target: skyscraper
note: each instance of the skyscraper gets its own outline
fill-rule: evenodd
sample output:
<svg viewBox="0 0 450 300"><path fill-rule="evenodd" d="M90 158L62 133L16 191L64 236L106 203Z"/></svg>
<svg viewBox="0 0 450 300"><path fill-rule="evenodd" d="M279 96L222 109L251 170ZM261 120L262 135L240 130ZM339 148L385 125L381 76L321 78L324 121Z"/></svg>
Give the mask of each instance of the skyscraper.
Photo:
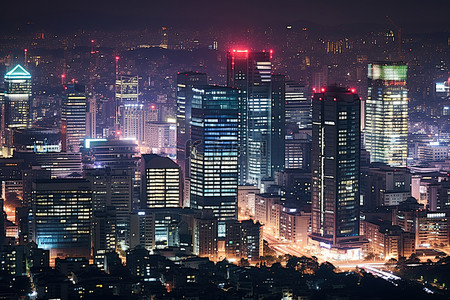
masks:
<svg viewBox="0 0 450 300"><path fill-rule="evenodd" d="M408 118L408 94L406 85L407 75L407 65L402 62L376 62L369 65L368 72L368 95L365 107L365 136L366 148L370 153L370 158L371 162L382 162L394 166L406 167L407 163L407 144L408 128L407 124Z"/></svg>
<svg viewBox="0 0 450 300"><path fill-rule="evenodd" d="M160 156L153 154L142 155L141 168L141 181L142 191L141 196L143 208L158 208L179 207L181 198L180 173L180 167L173 161L169 158Z"/></svg>
<svg viewBox="0 0 450 300"><path fill-rule="evenodd" d="M135 139L138 145L142 145L144 141L144 104L134 104L128 103L122 105L121 110L122 108L121 115L121 133L123 138L131 139Z"/></svg>
<svg viewBox="0 0 450 300"><path fill-rule="evenodd" d="M31 74L20 65L16 65L12 70L5 74L4 78L5 86L5 111L6 115L5 122L5 126L11 128L25 128L30 126L31 81Z"/></svg>
<svg viewBox="0 0 450 300"><path fill-rule="evenodd" d="M194 93L192 107L191 136L192 141L191 164L191 187L190 195L191 207L202 209L212 209L216 217L221 221L237 219L238 159L238 105L241 91L229 87L209 86L199 89L193 89Z"/></svg>
<svg viewBox="0 0 450 300"><path fill-rule="evenodd" d="M90 236L92 209L92 193L89 182L83 179L48 179L46 180L37 180L33 185L33 190L31 211L30 218L30 226L31 240L36 242L38 247L50 250L52 259L58 256L76 256L89 257L91 241Z"/></svg>
<svg viewBox="0 0 450 300"><path fill-rule="evenodd" d="M121 131L123 127L122 120L123 122L122 116L125 104L139 104L139 76L119 76L116 80L115 88L116 116L116 122Z"/></svg>
<svg viewBox="0 0 450 300"><path fill-rule="evenodd" d="M62 149L68 152L78 153L81 145L86 136L86 124L87 102L85 92L85 87L77 84L69 84L66 88L63 98L62 111L61 120L62 118Z"/></svg>
<svg viewBox="0 0 450 300"><path fill-rule="evenodd" d="M282 171L285 167L285 137L286 133L285 118L285 91L286 93L285 84L285 75L272 75L272 79L271 112L271 143L272 147L271 152L271 172Z"/></svg>
<svg viewBox="0 0 450 300"><path fill-rule="evenodd" d="M286 102L285 106L286 122L286 126L289 133L296 133L296 131L304 129L311 129L312 124L311 119L311 99L308 94L306 87L298 83L290 81L286 83L286 87L285 96Z"/></svg>
<svg viewBox="0 0 450 300"><path fill-rule="evenodd" d="M312 116L313 120L312 155L312 231L311 235L312 239L319 242L327 248L344 248L360 240L359 233L360 164L359 160L360 152L360 100L358 95L347 89L335 86L331 86L326 88L322 88L320 93L314 94Z"/></svg>
<svg viewBox="0 0 450 300"><path fill-rule="evenodd" d="M185 72L177 74L177 130L176 134L177 144L177 149L176 154L177 162L181 169L183 190L188 189L189 184L184 184L184 181L188 181L190 177L190 155L191 135L190 128L192 106L192 99L193 93L192 88L206 86L207 84L207 76L205 73L191 72ZM184 204L189 205L189 199L184 199ZM189 195L189 191L185 191L183 195Z"/></svg>
<svg viewBox="0 0 450 300"><path fill-rule="evenodd" d="M271 78L272 68L271 61L272 51L264 52L254 52L247 50L231 50L227 56L227 86L240 89L242 93L239 105L239 184L242 185L248 183L256 185L260 185L262 179L271 177L271 169L272 165L271 160L271 112Z"/></svg>

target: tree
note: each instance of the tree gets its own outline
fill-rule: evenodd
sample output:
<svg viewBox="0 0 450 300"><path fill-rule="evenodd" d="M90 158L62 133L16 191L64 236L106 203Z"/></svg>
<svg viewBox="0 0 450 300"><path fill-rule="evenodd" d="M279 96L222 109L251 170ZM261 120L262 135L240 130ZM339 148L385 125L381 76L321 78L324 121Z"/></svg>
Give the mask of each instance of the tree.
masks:
<svg viewBox="0 0 450 300"><path fill-rule="evenodd" d="M250 266L250 264L248 260L249 259L241 258L239 265L243 267L245 267Z"/></svg>
<svg viewBox="0 0 450 300"><path fill-rule="evenodd" d="M367 254L364 258L365 262L366 261L374 260L376 256L375 255L375 254L370 252L370 253Z"/></svg>

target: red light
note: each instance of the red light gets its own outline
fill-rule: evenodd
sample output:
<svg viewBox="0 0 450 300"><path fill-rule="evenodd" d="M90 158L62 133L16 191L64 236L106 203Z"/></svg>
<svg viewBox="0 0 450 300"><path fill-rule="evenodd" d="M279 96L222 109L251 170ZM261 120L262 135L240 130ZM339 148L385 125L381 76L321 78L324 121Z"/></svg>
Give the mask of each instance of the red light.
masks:
<svg viewBox="0 0 450 300"><path fill-rule="evenodd" d="M61 78L65 78L65 74L61 74Z"/></svg>
<svg viewBox="0 0 450 300"><path fill-rule="evenodd" d="M315 91L316 93L316 88L315 87L312 89L314 93Z"/></svg>
<svg viewBox="0 0 450 300"><path fill-rule="evenodd" d="M351 93L356 93L356 89L355 88L351 88Z"/></svg>
<svg viewBox="0 0 450 300"><path fill-rule="evenodd" d="M116 133L116 135L121 135L121 131L119 130L117 130Z"/></svg>
<svg viewBox="0 0 450 300"><path fill-rule="evenodd" d="M26 52L29 50L25 49L23 50Z"/></svg>
<svg viewBox="0 0 450 300"><path fill-rule="evenodd" d="M115 59L117 61L121 58L118 56L116 56Z"/></svg>
<svg viewBox="0 0 450 300"><path fill-rule="evenodd" d="M336 102L337 100L337 98L332 99Z"/></svg>
<svg viewBox="0 0 450 300"><path fill-rule="evenodd" d="M321 99L323 98L319 98L319 101L323 100Z"/></svg>
<svg viewBox="0 0 450 300"><path fill-rule="evenodd" d="M324 93L325 92L325 88L321 88L321 92Z"/></svg>
<svg viewBox="0 0 450 300"><path fill-rule="evenodd" d="M151 105L151 109L155 109L157 107L155 105Z"/></svg>
<svg viewBox="0 0 450 300"><path fill-rule="evenodd" d="M91 43L94 43L95 42L92 38L91 41Z"/></svg>

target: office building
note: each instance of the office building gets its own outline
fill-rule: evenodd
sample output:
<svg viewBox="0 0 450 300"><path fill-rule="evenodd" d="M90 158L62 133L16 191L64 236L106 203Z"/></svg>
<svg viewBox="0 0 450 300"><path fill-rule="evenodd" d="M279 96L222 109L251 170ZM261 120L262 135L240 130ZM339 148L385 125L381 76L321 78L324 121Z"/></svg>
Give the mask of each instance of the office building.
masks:
<svg viewBox="0 0 450 300"><path fill-rule="evenodd" d="M120 122L122 109L124 104L139 104L139 76L128 76L122 75L117 77L116 76L115 91L115 97L117 118L117 122Z"/></svg>
<svg viewBox="0 0 450 300"><path fill-rule="evenodd" d="M247 259L250 261L258 261L261 256L263 256L263 226L258 222L254 223L253 220L246 220L242 221L228 221L226 225L225 256L229 259Z"/></svg>
<svg viewBox="0 0 450 300"><path fill-rule="evenodd" d="M5 89L4 98L5 96L5 127L17 129L22 129L30 126L31 122L31 116L30 112L32 91L31 93L31 74L20 65L17 65L10 71L6 73L4 77Z"/></svg>
<svg viewBox="0 0 450 300"><path fill-rule="evenodd" d="M126 103L122 105L121 118L121 134L122 138L127 139L131 139L135 140L138 145L143 145L144 141L144 115L145 113L143 104L134 104Z"/></svg>
<svg viewBox="0 0 450 300"><path fill-rule="evenodd" d="M307 88L301 84L287 80L285 90L285 100L286 98L285 110L287 134L294 134L299 130L308 129L312 129L311 112L311 99L308 92Z"/></svg>
<svg viewBox="0 0 450 300"><path fill-rule="evenodd" d="M219 221L232 220L237 219L238 169L238 105L241 91L232 88L215 86L210 86L200 89L194 89L192 108L191 135L192 142L191 163L190 199L191 207L201 209L211 209Z"/></svg>
<svg viewBox="0 0 450 300"><path fill-rule="evenodd" d="M192 88L206 86L207 84L207 76L205 73L191 72L185 72L177 74L177 124L176 126L177 130L176 134L177 144L177 154L176 152L177 162L181 169L183 178L189 178L190 139L190 128L192 105L192 101L193 93Z"/></svg>
<svg viewBox="0 0 450 300"><path fill-rule="evenodd" d="M37 153L35 156L35 160L34 164L38 165L42 169L47 170L51 172L51 178L79 177L83 176L82 175L82 160L81 153L59 152L45 152L41 153Z"/></svg>
<svg viewBox="0 0 450 300"><path fill-rule="evenodd" d="M180 167L173 161L169 158L160 156L153 154L144 154L141 159L141 188L142 186L141 198L142 208L158 208L179 207L181 199Z"/></svg>
<svg viewBox="0 0 450 300"><path fill-rule="evenodd" d="M368 73L368 95L365 107L365 138L366 148L370 153L371 162L381 162L393 166L405 167L407 156L408 118L408 93L406 84L407 78L407 65L402 62L377 62L369 64Z"/></svg>
<svg viewBox="0 0 450 300"><path fill-rule="evenodd" d="M48 180L37 180L33 185L33 194L30 218L30 228L31 240L36 242L39 248L50 250L51 261L56 257L74 256L89 257L90 253L91 238L90 234L92 211L92 191L89 181L82 179L52 179Z"/></svg>
<svg viewBox="0 0 450 300"><path fill-rule="evenodd" d="M131 169L121 168L107 168L87 169L84 172L85 178L90 182L92 191L93 227L93 246L96 254L99 250L108 251L114 251L117 245L122 249L126 249L130 219L130 214L132 209L133 191L133 178L134 174Z"/></svg>
<svg viewBox="0 0 450 300"><path fill-rule="evenodd" d="M87 102L85 92L85 87L77 84L69 84L66 88L63 98L61 118L62 124L62 150L67 152L76 153L80 152L81 145L82 145L86 136L86 126Z"/></svg>
<svg viewBox="0 0 450 300"><path fill-rule="evenodd" d="M312 142L311 135L305 132L297 133L291 135L287 135L285 142L285 157L284 155L286 169L299 169L303 170L310 171L311 167L311 150Z"/></svg>
<svg viewBox="0 0 450 300"><path fill-rule="evenodd" d="M271 152L271 173L283 170L285 166L285 137L286 133L285 116L285 81L286 83L285 75L272 75L272 90L271 99L272 103L271 105L272 109L271 114L271 143L272 147Z"/></svg>
<svg viewBox="0 0 450 300"><path fill-rule="evenodd" d="M397 168L382 164L371 164L370 166L362 169L361 186L361 203L365 211L369 211L373 210L377 207L382 206L397 205L411 196L411 174L408 169L399 167Z"/></svg>
<svg viewBox="0 0 450 300"><path fill-rule="evenodd" d="M340 249L351 248L360 242L359 229L360 168L360 100L358 95L348 89L335 86L330 86L322 89L320 93L315 93L312 102L313 135L312 140L312 227L311 238L323 247Z"/></svg>
<svg viewBox="0 0 450 300"><path fill-rule="evenodd" d="M260 186L262 180L272 176L272 164L271 160L272 156L271 133L272 129L271 86L272 82L271 78L272 68L271 61L272 51L264 52L254 52L247 50L234 50L228 52L227 59L227 86L240 89L242 93L239 104L239 184L243 185L247 183Z"/></svg>

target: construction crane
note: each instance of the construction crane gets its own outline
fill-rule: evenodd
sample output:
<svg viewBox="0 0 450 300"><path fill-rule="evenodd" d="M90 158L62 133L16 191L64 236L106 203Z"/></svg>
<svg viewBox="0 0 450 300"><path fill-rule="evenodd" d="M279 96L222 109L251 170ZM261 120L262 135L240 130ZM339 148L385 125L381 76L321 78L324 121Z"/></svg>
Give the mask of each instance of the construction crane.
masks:
<svg viewBox="0 0 450 300"><path fill-rule="evenodd" d="M398 52L399 60L402 60L402 51L401 49L402 41L401 37L402 29L394 23L392 19L388 16L386 16L386 17L391 24L397 29L398 35Z"/></svg>

